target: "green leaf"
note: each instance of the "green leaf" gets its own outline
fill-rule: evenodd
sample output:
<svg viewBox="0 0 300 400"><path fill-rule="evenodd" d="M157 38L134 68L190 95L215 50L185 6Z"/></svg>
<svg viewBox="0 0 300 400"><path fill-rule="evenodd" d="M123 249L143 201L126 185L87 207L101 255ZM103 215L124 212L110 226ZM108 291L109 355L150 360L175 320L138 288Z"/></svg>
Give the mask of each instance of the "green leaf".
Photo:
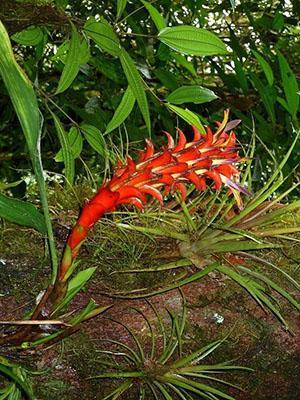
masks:
<svg viewBox="0 0 300 400"><path fill-rule="evenodd" d="M44 234L47 233L47 228L45 224L44 216L39 212L33 204L21 200L8 197L0 193L0 217L17 224L34 228Z"/></svg>
<svg viewBox="0 0 300 400"><path fill-rule="evenodd" d="M56 5L60 8L65 9L68 4L69 0L54 0Z"/></svg>
<svg viewBox="0 0 300 400"><path fill-rule="evenodd" d="M79 129L78 128L73 126L72 128L71 126L70 132L66 135L68 136L68 140L73 158L75 159L79 157L82 150L82 142L83 142L81 134ZM61 148L54 158L55 162L64 162L62 150Z"/></svg>
<svg viewBox="0 0 300 400"><path fill-rule="evenodd" d="M188 61L183 55L176 53L172 52L172 56L178 64L185 68L187 70L194 76L196 77L197 75L197 73L192 62Z"/></svg>
<svg viewBox="0 0 300 400"><path fill-rule="evenodd" d="M284 56L278 51L278 57L281 76L283 86L285 95L289 109L289 113L294 117L295 117L299 107L299 101L298 86L296 77Z"/></svg>
<svg viewBox="0 0 300 400"><path fill-rule="evenodd" d="M77 273L77 275L69 281L67 293L62 301L57 307L55 310L56 313L58 311L67 305L83 287L91 277L95 271L96 271L97 267L91 267Z"/></svg>
<svg viewBox="0 0 300 400"><path fill-rule="evenodd" d="M220 265L218 268L219 271L225 274L235 281L241 286L245 288L250 294L263 308L266 307L277 316L280 321L285 325L286 329L290 329L282 316L279 310L264 294L264 288L259 285L248 277L245 277L239 273L236 272L230 268L224 265Z"/></svg>
<svg viewBox="0 0 300 400"><path fill-rule="evenodd" d="M170 90L174 90L178 88L178 81L172 72L169 71L164 68L156 68L154 72L155 77L160 80L163 85Z"/></svg>
<svg viewBox="0 0 300 400"><path fill-rule="evenodd" d="M0 21L0 72L13 104L27 141L29 150L32 154L36 154L40 132L40 124L41 124L37 101L32 85L23 71L16 62L12 50L7 34L4 27Z"/></svg>
<svg viewBox="0 0 300 400"><path fill-rule="evenodd" d="M276 98L277 97L273 94L272 89L270 86L264 86L260 79L253 73L251 71L249 74L253 85L260 95L262 101L268 113L273 124L275 124L276 120L274 105Z"/></svg>
<svg viewBox="0 0 300 400"><path fill-rule="evenodd" d="M104 139L102 134L99 129L91 125L85 124L79 126L83 133L85 138L92 148L103 157L107 157L107 152L106 143Z"/></svg>
<svg viewBox="0 0 300 400"><path fill-rule="evenodd" d="M128 87L122 98L122 99L111 120L108 124L105 133L108 133L112 131L121 125L130 114L133 108L135 102L135 98L132 92L132 90L129 85Z"/></svg>
<svg viewBox="0 0 300 400"><path fill-rule="evenodd" d="M19 386L29 400L34 400L31 387L29 386L29 382L23 380L22 375L20 372L20 368L9 368L8 366L4 365L1 362L0 367L0 372L11 379L12 381L16 383L17 386ZM3 397L3 399L7 399L16 400L20 399L19 393L15 394L11 393L13 394L8 397Z"/></svg>
<svg viewBox="0 0 300 400"><path fill-rule="evenodd" d="M191 276L175 282L176 283L171 284L160 289L155 290L151 292L146 293L144 290L140 293L136 294L137 293L128 292L128 294L123 294L125 295L118 294L119 299L120 298L127 298L134 299L150 297L167 292L176 288L178 288L196 281L202 278L207 275L211 272L215 270L220 264L219 265L218 261L207 266L200 271L192 274Z"/></svg>
<svg viewBox="0 0 300 400"><path fill-rule="evenodd" d="M93 41L102 49L108 53L114 56L120 55L121 49L118 37L113 29L109 23L103 18L98 22L93 17L88 19L84 26L84 30Z"/></svg>
<svg viewBox="0 0 300 400"><path fill-rule="evenodd" d="M73 157L71 145L70 145L68 136L63 127L63 126L57 116L52 112L51 113L54 120L55 126L57 133L61 146L63 160L65 168L65 176L67 181L71 186L72 184L74 179L75 171L74 159Z"/></svg>
<svg viewBox="0 0 300 400"><path fill-rule="evenodd" d="M51 58L51 61L58 62L56 61L60 61L64 64L66 63L66 59L69 51L70 45L70 40L66 40L58 47L55 53Z"/></svg>
<svg viewBox="0 0 300 400"><path fill-rule="evenodd" d="M99 56L92 58L89 63L91 65L101 72L101 74L105 75L108 78L118 84L124 87L126 80L121 67L119 60L110 58L106 58Z"/></svg>
<svg viewBox="0 0 300 400"><path fill-rule="evenodd" d="M268 62L257 52L254 50L252 50L252 52L256 58L260 65L265 75L270 86L272 86L274 81L274 77L272 69Z"/></svg>
<svg viewBox="0 0 300 400"><path fill-rule="evenodd" d="M159 31L165 28L167 26L163 17L155 7L147 1L141 0L141 1L149 13L151 18L153 21L156 27Z"/></svg>
<svg viewBox="0 0 300 400"><path fill-rule="evenodd" d="M40 151L40 144L41 122L36 95L30 82L23 71L16 62L9 39L8 35L3 25L0 20L0 74L6 87L23 131L27 144L29 153L37 181L44 213L45 221L47 228L49 243L52 265L52 284L56 279L58 264L52 227L50 217L42 165Z"/></svg>
<svg viewBox="0 0 300 400"><path fill-rule="evenodd" d="M127 0L117 0L117 19L121 16L125 9L127 4Z"/></svg>
<svg viewBox="0 0 300 400"><path fill-rule="evenodd" d="M209 102L214 100L218 98L213 91L203 87L196 85L192 86L183 86L177 89L167 96L166 100L173 104L181 104L191 102L196 104L200 104Z"/></svg>
<svg viewBox="0 0 300 400"><path fill-rule="evenodd" d="M56 94L64 92L72 83L76 77L79 71L81 64L88 61L89 57L89 48L85 39L81 37L74 26L72 24L72 34L66 59L64 68L57 87Z"/></svg>
<svg viewBox="0 0 300 400"><path fill-rule="evenodd" d="M7 182L0 182L0 191L3 190L4 190L14 187L18 186L19 184L23 182L23 179L13 182L5 183Z"/></svg>
<svg viewBox="0 0 300 400"><path fill-rule="evenodd" d="M236 57L234 57L234 62L236 75L239 82L240 86L244 93L246 93L248 90L248 86L247 77L243 68L241 61Z"/></svg>
<svg viewBox="0 0 300 400"><path fill-rule="evenodd" d="M41 42L43 40L44 34L43 30L39 27L31 26L27 28L19 32L18 32L11 36L11 39L20 44L27 46L35 46Z"/></svg>
<svg viewBox="0 0 300 400"><path fill-rule="evenodd" d="M264 275L251 270L251 269L241 266L239 266L238 269L250 275L255 277L264 282L270 287L287 299L293 306L299 310L300 310L300 303L295 299L286 291L266 276Z"/></svg>
<svg viewBox="0 0 300 400"><path fill-rule="evenodd" d="M174 112L184 120L190 124L191 126L195 126L199 129L200 133L205 133L205 130L198 116L194 113L186 108L185 110L181 108L168 103L167 102L167 107Z"/></svg>
<svg viewBox="0 0 300 400"><path fill-rule="evenodd" d="M160 31L158 37L159 40L178 52L190 55L200 56L219 55L227 54L228 52L224 43L214 34L204 29L186 25L180 25L173 27L168 27Z"/></svg>
<svg viewBox="0 0 300 400"><path fill-rule="evenodd" d="M131 89L133 94L136 99L146 124L147 128L149 132L151 131L150 118L148 104L144 88L143 81L132 59L125 49L121 49L120 60L129 85Z"/></svg>
<svg viewBox="0 0 300 400"><path fill-rule="evenodd" d="M290 112L289 110L289 106L286 100L283 98L279 96L277 96L277 100L282 107L289 113Z"/></svg>

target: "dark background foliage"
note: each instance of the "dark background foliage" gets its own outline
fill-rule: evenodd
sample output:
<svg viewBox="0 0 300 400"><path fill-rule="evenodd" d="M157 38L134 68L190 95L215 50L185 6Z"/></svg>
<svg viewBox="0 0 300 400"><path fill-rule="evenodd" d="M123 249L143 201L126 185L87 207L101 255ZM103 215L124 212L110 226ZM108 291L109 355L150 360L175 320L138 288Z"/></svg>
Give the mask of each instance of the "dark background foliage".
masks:
<svg viewBox="0 0 300 400"><path fill-rule="evenodd" d="M223 109L231 108L231 119L239 118L243 122L238 130L239 138L243 144L247 145L254 130L265 145L257 143L254 177L259 183L278 160L285 154L293 139L293 127L298 125L296 114L298 99L294 92L300 54L299 50L298 1L188 1L164 0L151 2L165 19L169 27L183 24L206 28L219 36L226 44L230 52L225 56L202 57L184 56L173 51L157 39L157 29L143 3L138 1L85 1L49 0L23 1L3 0L1 4L0 17L12 37L12 41L17 59L35 85L44 119L42 142L42 156L45 169L62 173L63 163L53 161L60 147L50 110L59 117L66 131L83 123L95 126L103 134L128 85L119 59L97 46L93 40L88 40L90 55L82 64L76 77L68 89L60 94L54 95L66 61L64 49L71 36L71 21L80 33L88 17L97 15L106 19L112 26L122 45L131 56L145 82L151 121L151 131L155 141L161 141L162 131L167 130L174 134L176 125L182 127L188 135L188 124L178 117L166 107L166 97L177 88L190 85L199 85L212 90L219 98L208 103L196 104L190 102L180 105L198 114L204 124L222 118ZM22 133L4 85L0 81L0 115L1 181L12 182L25 175L30 163ZM143 146L143 139L149 134L136 102L132 111L123 124L103 137L109 150L116 145L122 150L121 142L135 142L137 147ZM93 147L82 133L83 147L79 146L76 163L76 174L86 174L85 166L102 175L105 151L103 138ZM19 44L18 35L22 30L33 26L38 27L42 38L34 45ZM287 176L296 167L299 160L300 145L298 144L284 171ZM12 189L18 197L25 194L25 183ZM127 5L122 15L117 18L117 9L123 3ZM281 55L289 65L280 66ZM286 185L290 185L296 174L292 174Z"/></svg>

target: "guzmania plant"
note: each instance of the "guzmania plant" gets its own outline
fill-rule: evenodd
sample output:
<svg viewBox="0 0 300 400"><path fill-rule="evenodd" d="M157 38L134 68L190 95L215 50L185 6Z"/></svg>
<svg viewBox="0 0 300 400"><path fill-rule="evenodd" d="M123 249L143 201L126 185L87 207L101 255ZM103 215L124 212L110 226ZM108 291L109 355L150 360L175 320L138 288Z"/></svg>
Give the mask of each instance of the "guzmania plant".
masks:
<svg viewBox="0 0 300 400"><path fill-rule="evenodd" d="M119 162L112 178L104 183L93 198L85 204L78 220L73 228L68 240L61 263L58 277L54 291L54 298L59 299L63 296L66 289L66 281L75 268L74 262L79 250L89 231L94 225L105 213L114 211L117 207L123 204L131 204L141 209L145 207L150 196L155 197L162 205L163 197L172 192L180 191L183 201L186 197L186 183L192 183L198 191L205 191L207 187L207 180L213 181L212 189L219 190L224 185L229 186L231 192L236 198L239 208L243 208L239 192L250 194L247 190L238 184L239 173L234 164L240 161L237 151L236 138L228 123L228 111L225 111L223 123L218 123L219 127L214 134L209 126L205 134L201 134L197 128L193 126L194 134L193 141L188 142L183 132L178 128L179 139L176 145L170 133L166 132L168 143L161 151L155 153L153 143L147 139L147 148L140 153L139 161L135 163L130 156L125 164Z"/></svg>

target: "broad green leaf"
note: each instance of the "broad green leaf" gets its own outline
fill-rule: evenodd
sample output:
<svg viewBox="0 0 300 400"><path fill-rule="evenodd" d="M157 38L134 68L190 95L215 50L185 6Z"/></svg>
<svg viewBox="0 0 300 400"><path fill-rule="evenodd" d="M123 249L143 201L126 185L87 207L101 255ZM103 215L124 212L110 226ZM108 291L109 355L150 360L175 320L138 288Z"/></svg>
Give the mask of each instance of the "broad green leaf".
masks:
<svg viewBox="0 0 300 400"><path fill-rule="evenodd" d="M146 95L142 79L132 59L125 49L121 49L120 60L129 85L131 89L133 94L136 99L146 124L147 128L149 132L151 131L150 118L148 104Z"/></svg>
<svg viewBox="0 0 300 400"><path fill-rule="evenodd" d="M168 95L166 99L169 102L173 104L181 104L191 102L196 104L200 104L212 101L218 98L214 93L214 92L206 88L196 85L192 85L190 86L183 86L177 89Z"/></svg>
<svg viewBox="0 0 300 400"><path fill-rule="evenodd" d="M31 26L27 28L19 32L18 32L11 36L11 39L20 44L28 46L35 46L41 42L43 40L44 34L43 30L39 27Z"/></svg>
<svg viewBox="0 0 300 400"><path fill-rule="evenodd" d="M185 68L187 70L194 76L196 77L197 75L197 73L192 62L188 61L183 55L176 53L172 52L172 56L178 64Z"/></svg>
<svg viewBox="0 0 300 400"><path fill-rule="evenodd" d="M284 56L278 51L278 57L281 76L283 86L285 95L289 109L290 114L295 117L299 107L299 101L298 86L296 77Z"/></svg>
<svg viewBox="0 0 300 400"><path fill-rule="evenodd" d="M70 132L66 135L68 135L68 141L71 148L71 152L74 159L78 158L79 157L82 150L82 137L79 129L78 128L73 126L72 128L71 126ZM62 150L61 148L54 158L55 162L64 162Z"/></svg>
<svg viewBox="0 0 300 400"><path fill-rule="evenodd" d="M51 112L55 125L56 130L59 140L61 147L63 160L65 168L65 171L64 171L67 182L71 185L72 185L74 179L75 171L75 167L74 160L72 152L72 149L66 132L65 131L63 126L57 116L52 112Z"/></svg>
<svg viewBox="0 0 300 400"><path fill-rule="evenodd" d="M191 125L197 127L201 133L205 134L205 130L198 116L194 113L186 108L185 110L181 108L168 103L167 102L167 107L174 112L184 120Z"/></svg>
<svg viewBox="0 0 300 400"><path fill-rule="evenodd" d="M85 39L81 37L74 26L72 24L72 34L66 59L64 68L57 87L56 94L64 92L72 83L76 77L80 69L80 65L88 60L89 56L89 48Z"/></svg>
<svg viewBox="0 0 300 400"><path fill-rule="evenodd" d="M122 99L111 120L108 124L105 133L108 133L112 131L121 125L130 114L133 108L135 102L135 98L132 92L132 90L129 85L128 87L122 98Z"/></svg>
<svg viewBox="0 0 300 400"><path fill-rule="evenodd" d="M50 251L52 264L52 283L55 283L58 267L58 263L54 239L46 193L45 183L40 152L40 144L41 122L38 106L37 99L31 83L23 71L16 62L9 39L8 35L3 25L0 20L0 74L6 87L23 131L27 144L29 153L38 185L44 213L45 221L47 228Z"/></svg>
<svg viewBox="0 0 300 400"><path fill-rule="evenodd" d="M117 0L117 18L119 18L121 16L125 9L127 4L127 0Z"/></svg>
<svg viewBox="0 0 300 400"><path fill-rule="evenodd" d="M0 217L17 224L35 228L43 234L47 233L47 228L45 224L44 216L39 212L33 204L6 196L0 193Z"/></svg>
<svg viewBox="0 0 300 400"><path fill-rule="evenodd" d="M91 267L79 272L78 272L76 276L70 280L70 281L68 285L68 292L72 291L72 290L76 289L80 286L84 285L91 277L97 268L98 267Z"/></svg>
<svg viewBox="0 0 300 400"><path fill-rule="evenodd" d="M106 144L102 134L99 129L94 126L86 124L79 126L83 133L85 138L92 148L103 157L107 157L107 153Z"/></svg>
<svg viewBox="0 0 300 400"><path fill-rule="evenodd" d="M274 82L274 77L272 69L268 62L257 52L254 50L252 50L252 52L256 58L260 65L265 75L270 86L272 86Z"/></svg>
<svg viewBox="0 0 300 400"><path fill-rule="evenodd" d="M114 56L120 56L121 49L118 37L110 24L102 17L100 21L96 21L94 17L88 19L84 26L84 30L93 41L102 49L108 53Z"/></svg>
<svg viewBox="0 0 300 400"><path fill-rule="evenodd" d="M180 25L178 26L165 28L159 32L158 39L174 50L185 54L199 56L220 55L227 54L228 52L225 45L216 35L209 31L204 29L186 25Z"/></svg>
<svg viewBox="0 0 300 400"><path fill-rule="evenodd" d="M155 7L147 1L141 0L141 1L149 13L151 18L154 23L156 27L159 31L165 28L167 26L163 17Z"/></svg>

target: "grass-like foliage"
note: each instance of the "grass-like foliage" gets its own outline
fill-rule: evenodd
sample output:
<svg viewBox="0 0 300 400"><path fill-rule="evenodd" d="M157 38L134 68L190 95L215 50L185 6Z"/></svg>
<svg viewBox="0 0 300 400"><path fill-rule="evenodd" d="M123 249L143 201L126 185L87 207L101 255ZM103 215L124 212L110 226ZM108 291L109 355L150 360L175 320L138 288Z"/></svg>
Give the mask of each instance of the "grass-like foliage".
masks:
<svg viewBox="0 0 300 400"><path fill-rule="evenodd" d="M206 362L206 358L221 345L226 338L212 342L199 349L188 354L184 351L185 343L185 330L187 311L184 299L181 317L168 309L169 321L168 325L162 316L152 304L148 303L155 316L154 320L150 319L143 311L136 309L134 310L143 317L148 328L150 343L145 344L135 332L123 323L117 321L113 321L121 325L129 334L133 342L133 346L111 339L100 340L106 344L106 350L98 350L102 357L99 361L109 371L92 377L89 379L117 379L122 382L119 386L101 400L117 399L128 391L134 390L138 392L135 398L144 399L160 399L171 400L175 398L186 400L193 399L195 395L211 400L222 399L235 400L218 386L240 388L218 376L232 370L242 370L251 371L251 369L234 365L227 361L211 365ZM108 351L107 346L112 346Z"/></svg>
<svg viewBox="0 0 300 400"><path fill-rule="evenodd" d="M20 400L25 399L29 400L34 399L31 386L30 381L28 377L28 371L24 368L17 364L13 363L9 361L5 357L0 357L0 400Z"/></svg>

